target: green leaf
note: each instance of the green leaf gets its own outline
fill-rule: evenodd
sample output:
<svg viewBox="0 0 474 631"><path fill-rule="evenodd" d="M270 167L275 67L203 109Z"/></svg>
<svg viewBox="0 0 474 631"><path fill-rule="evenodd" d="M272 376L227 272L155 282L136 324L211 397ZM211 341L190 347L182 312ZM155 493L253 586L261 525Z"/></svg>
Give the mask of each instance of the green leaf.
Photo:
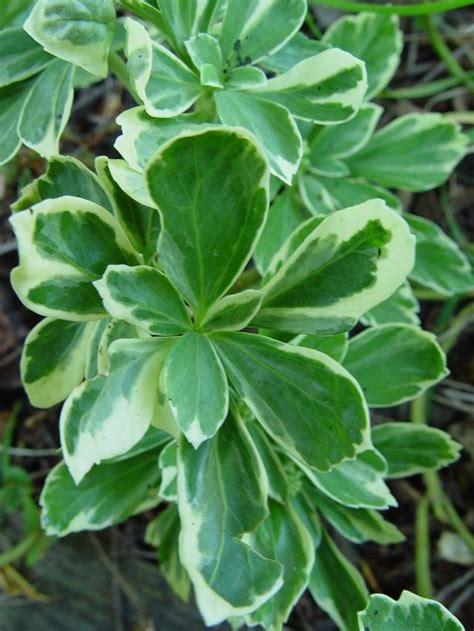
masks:
<svg viewBox="0 0 474 631"><path fill-rule="evenodd" d="M303 466L298 463L312 484L330 498L339 503L350 508L367 508L382 509L398 505L384 481L387 468L386 460L375 450L367 450L357 455L355 459L345 461L325 473L315 469Z"/></svg>
<svg viewBox="0 0 474 631"><path fill-rule="evenodd" d="M361 315L387 298L400 286L413 266L414 254L414 242L404 221L384 204L383 200L372 200L363 204L337 212L327 217L312 231L264 286L265 296L262 308L255 320L257 326L299 333L332 334L348 330L354 326Z"/></svg>
<svg viewBox="0 0 474 631"><path fill-rule="evenodd" d="M259 62L268 70L275 73L283 73L289 70L299 62L307 58L312 57L328 48L328 46L319 41L309 38L301 32L297 32L281 49L269 56Z"/></svg>
<svg viewBox="0 0 474 631"><path fill-rule="evenodd" d="M46 172L33 182L34 189L23 189L22 194L24 193L12 208L14 212L30 208L32 204L28 198L34 194L34 203L67 195L88 200L108 210L112 213L113 207L109 196L96 175L78 160L70 156L55 156L49 160Z"/></svg>
<svg viewBox="0 0 474 631"><path fill-rule="evenodd" d="M273 630L282 629L292 610L307 586L315 558L313 539L291 504L283 506L275 502L270 502L270 515L259 527L252 536L257 551L266 557L274 559L283 566L283 585L277 593L265 603L247 617L247 622L252 626L259 624L264 628Z"/></svg>
<svg viewBox="0 0 474 631"><path fill-rule="evenodd" d="M179 554L179 536L180 528L179 517L176 505L170 505L164 510L148 525L145 537L147 543L156 547L160 571L176 595L185 602L189 602L190 590L191 587L189 578L180 561Z"/></svg>
<svg viewBox="0 0 474 631"><path fill-rule="evenodd" d="M461 445L450 438L449 434L438 429L418 424L397 422L389 422L375 426L372 430L372 436L375 447L382 453L388 464L387 477L392 478L406 477L427 471L439 469L457 460L459 456Z"/></svg>
<svg viewBox="0 0 474 631"><path fill-rule="evenodd" d="M203 122L198 113L183 114L172 118L157 119L148 115L144 107L136 107L124 111L117 117L116 122L122 127L122 134L115 142L116 149L135 171L139 171L143 169L162 144L178 135L184 130L190 131L202 129Z"/></svg>
<svg viewBox="0 0 474 631"><path fill-rule="evenodd" d="M341 364L348 350L348 336L346 332L334 335L300 335L294 338L290 343L293 344L318 351L327 355Z"/></svg>
<svg viewBox="0 0 474 631"><path fill-rule="evenodd" d="M101 300L92 283L103 275L108 264L115 263L133 264L137 260L128 240L116 221L108 211L94 203L74 197L66 196L37 203L30 211L26 210L13 215L11 222L17 238L21 264L13 270L11 277L12 284L18 296L27 307L42 315L75 321L100 319L106 315Z"/></svg>
<svg viewBox="0 0 474 631"><path fill-rule="evenodd" d="M208 338L197 332L190 332L179 339L167 356L164 368L166 391L173 414L179 426L189 442L196 448L215 434L226 419L229 406L229 397L227 379L220 360Z"/></svg>
<svg viewBox="0 0 474 631"><path fill-rule="evenodd" d="M108 160L108 167L111 176L114 181L122 191L133 200L141 205L154 208L155 204L148 191L144 175L142 170L136 170L130 167L126 161L122 160Z"/></svg>
<svg viewBox="0 0 474 631"><path fill-rule="evenodd" d="M286 505L289 493L289 482L282 462L268 436L260 426L257 421L253 420L246 425L261 460L263 464L268 481L268 495L283 505Z"/></svg>
<svg viewBox="0 0 474 631"><path fill-rule="evenodd" d="M123 521L136 512L150 495L150 489L156 489L159 481L160 473L156 465L157 451L150 451L113 464L105 463L93 467L82 481L77 486L63 461L48 474L40 499L42 509L41 522L48 535L61 537L71 533L86 530L100 530Z"/></svg>
<svg viewBox="0 0 474 631"><path fill-rule="evenodd" d="M158 0L158 6L166 26L167 33L171 38L178 49L184 52L182 43L193 35L206 32L213 20L214 16L223 0Z"/></svg>
<svg viewBox="0 0 474 631"><path fill-rule="evenodd" d="M242 90L259 86L266 85L268 80L264 71L259 68L252 66L238 66L230 71L226 85L228 89Z"/></svg>
<svg viewBox="0 0 474 631"><path fill-rule="evenodd" d="M282 569L279 563L263 557L242 540L245 534L253 531L267 516L267 484L263 468L244 425L231 416L218 433L210 440L204 443L196 450L184 440L180 441L178 453L178 502L181 524L180 554L181 560L193 583L198 606L207 625L217 624L227 618L252 612L270 598L282 585Z"/></svg>
<svg viewBox="0 0 474 631"><path fill-rule="evenodd" d="M365 69L363 63L345 51L337 49L330 49L302 61L285 73L269 80L265 87L252 90L253 93L284 106L297 118L322 124L330 124L341 123L352 118L360 107L367 86Z"/></svg>
<svg viewBox="0 0 474 631"><path fill-rule="evenodd" d="M410 275L411 279L440 293L448 296L471 291L474 287L474 279L471 266L468 259L456 243L447 236L438 225L427 219L406 213L405 218L416 238L416 254L415 265Z"/></svg>
<svg viewBox="0 0 474 631"><path fill-rule="evenodd" d="M157 383L163 360L163 356L168 350L172 342L166 339L156 339L150 340L117 340L110 346L111 363L109 376L99 375L95 379L85 382L76 388L66 402L62 410L60 421L61 443L65 460L71 474L77 485L94 465L127 452L142 438L149 427L155 411L158 396Z"/></svg>
<svg viewBox="0 0 474 631"><path fill-rule="evenodd" d="M294 192L289 188L285 188L283 192L275 198L270 207L265 225L255 250L254 255L255 265L262 276L266 274L271 266L271 262L275 254L291 234L305 219L305 214L301 209L300 204Z"/></svg>
<svg viewBox="0 0 474 631"><path fill-rule="evenodd" d="M2 131L2 141L0 144L0 165L7 163L17 152L22 144L17 130L18 124L25 102L28 98L31 86L30 82L16 84L5 88L0 88L0 128Z"/></svg>
<svg viewBox="0 0 474 631"><path fill-rule="evenodd" d="M287 108L249 91L224 90L214 94L218 114L220 119L225 125L236 126L241 126L253 133L261 144L269 160L272 173L290 185L293 177L298 170L303 153L301 136L294 120Z"/></svg>
<svg viewBox="0 0 474 631"><path fill-rule="evenodd" d="M212 336L234 388L243 399L264 428L281 447L300 461L323 471L348 458L352 458L369 446L367 409L357 383L334 360L323 354L313 350L281 343L259 335L239 333L221 333ZM333 440L336 433L339 440Z"/></svg>
<svg viewBox="0 0 474 631"><path fill-rule="evenodd" d="M172 117L184 112L192 106L202 93L202 89L198 79L192 71L177 57L168 49L152 40L146 29L137 21L127 18L125 24L127 33L126 50L128 61L128 68L135 90L144 103L145 108L149 115L161 117Z"/></svg>
<svg viewBox="0 0 474 631"><path fill-rule="evenodd" d="M132 325L142 329L151 335L176 335L184 333L192 327L190 319L184 304L175 288L171 284L165 275L153 267L143 266L109 265L102 279L94 282L95 287L102 298L105 309L114 318L125 321Z"/></svg>
<svg viewBox="0 0 474 631"><path fill-rule="evenodd" d="M373 326L394 323L401 323L419 325L420 321L418 316L420 309L419 303L415 297L409 283L405 282L393 295L366 313L362 318L362 322L367 325Z"/></svg>
<svg viewBox="0 0 474 631"><path fill-rule="evenodd" d="M343 159L359 151L367 144L374 132L381 115L383 111L381 107L372 103L364 103L355 116L349 121L342 124L322 127L316 135L310 145L310 149L309 158L311 165L318 164L321 158L334 160L334 158Z"/></svg>
<svg viewBox="0 0 474 631"><path fill-rule="evenodd" d="M145 262L153 262L156 255L160 226L159 216L156 210L134 200L121 189L112 177L108 159L100 156L96 161L96 168L105 188L113 199L114 213L133 245L135 250L143 254Z"/></svg>
<svg viewBox="0 0 474 631"><path fill-rule="evenodd" d="M385 520L378 511L364 508L350 508L342 505L315 491L310 491L311 498L325 519L344 537L355 543L362 543L372 541L382 545L404 542L405 537L396 526Z"/></svg>
<svg viewBox="0 0 474 631"><path fill-rule="evenodd" d="M305 173L301 171L298 175L297 181L299 196L303 206L311 215L318 216L325 216L332 213L336 208L334 201L328 193L322 182L322 176L313 172ZM338 179L334 181L345 181Z"/></svg>
<svg viewBox="0 0 474 631"><path fill-rule="evenodd" d="M464 631L463 625L439 602L421 597L407 591L403 591L398 601L381 594L371 594L366 609L358 614L360 624L370 631L386 631L388 625L399 631L416 631L420 630L439 631Z"/></svg>
<svg viewBox="0 0 474 631"><path fill-rule="evenodd" d="M367 101L372 98L388 85L398 67L403 46L403 34L399 27L399 20L397 14L387 15L366 12L353 16L344 16L332 24L323 36L323 42L342 48L365 62L367 70L368 88L366 96Z"/></svg>
<svg viewBox="0 0 474 631"><path fill-rule="evenodd" d="M316 559L311 575L309 586L310 591L317 604L335 621L341 631L360 631L357 620L357 612L365 607L369 595L362 576L354 566L342 555L334 541L329 536L323 529L322 541L316 550Z"/></svg>
<svg viewBox="0 0 474 631"><path fill-rule="evenodd" d="M360 204L375 198L382 199L388 207L399 213L402 211L402 205L398 197L382 187L377 186L358 179L346 178L333 179L319 177L320 186L324 188L325 194L329 196L330 201L329 204L332 210L339 210L355 204Z"/></svg>
<svg viewBox="0 0 474 631"><path fill-rule="evenodd" d="M161 478L160 487L158 491L158 495L167 502L173 502L177 501L177 444L175 440L173 440L164 447L159 456L158 465L161 472Z"/></svg>
<svg viewBox="0 0 474 631"><path fill-rule="evenodd" d="M362 150L346 161L353 175L371 180L383 186L411 191L425 191L440 185L447 179L456 165L465 154L468 141L467 137L461 133L459 125L443 118L440 114L432 113L428 114L408 114L397 119L379 130Z"/></svg>
<svg viewBox="0 0 474 631"><path fill-rule="evenodd" d="M109 374L110 366L109 348L113 341L121 339L132 339L138 337L138 332L136 328L123 321L119 321L109 318L105 318L91 324L94 328L87 353L85 377L89 380L100 374Z"/></svg>
<svg viewBox="0 0 474 631"><path fill-rule="evenodd" d="M31 6L34 0L9 0L0 6L0 29L5 29L5 28L23 24L25 18L28 14L32 7Z"/></svg>
<svg viewBox="0 0 474 631"><path fill-rule="evenodd" d="M305 0L228 0L227 7L220 37L220 41L224 59L229 58L231 65L247 65L254 64L284 46L299 29L305 18L307 8Z"/></svg>
<svg viewBox="0 0 474 631"><path fill-rule="evenodd" d="M350 172L348 168L342 160L327 158L324 156L319 158L314 158L311 164L311 172L319 176L331 178L344 178L350 175Z"/></svg>
<svg viewBox="0 0 474 631"><path fill-rule="evenodd" d="M202 85L211 85L205 83L203 79L206 68L210 66L214 71L217 83L216 87L222 87L221 79L222 63L222 55L218 40L211 35L204 33L199 33L185 42L186 49L192 61L196 68L200 73Z"/></svg>
<svg viewBox="0 0 474 631"><path fill-rule="evenodd" d="M47 318L34 327L27 337L24 344L21 362L22 381L30 401L35 407L48 408L66 399L72 391L84 378L87 349L92 332L91 325L79 322L69 322Z"/></svg>
<svg viewBox="0 0 474 631"><path fill-rule="evenodd" d="M81 67L92 74L102 77L107 75L108 66L107 62L115 31L116 20L113 0L103 0L99 3L95 0L42 0L38 0L23 27L29 35L43 46L46 51L64 60Z"/></svg>
<svg viewBox="0 0 474 631"><path fill-rule="evenodd" d="M160 212L162 230L159 242L160 261L166 273L175 286L195 310L195 319L199 323L209 307L221 297L234 283L248 262L265 220L267 209L269 172L266 161L253 139L245 131L217 127L197 132L186 133L162 147L147 169L146 176L151 195Z"/></svg>
<svg viewBox="0 0 474 631"><path fill-rule="evenodd" d="M369 329L351 339L348 352L344 361L344 365L360 384L364 392L368 405L372 407L384 407L396 405L414 398L444 378L448 373L445 356L434 335L411 325L397 324L387 324ZM390 379L385 371L380 370L380 366L386 366L389 371Z"/></svg>
<svg viewBox="0 0 474 631"><path fill-rule="evenodd" d="M66 126L71 110L73 99L73 79L75 68L71 64L55 59L34 81L20 116L18 127L18 132L24 144L44 157L48 158L59 153L59 139Z"/></svg>
<svg viewBox="0 0 474 631"><path fill-rule="evenodd" d="M259 310L263 297L263 293L257 290L249 289L236 294L226 296L210 307L206 317L202 324L202 330L207 332L218 331L238 331L246 328Z"/></svg>
<svg viewBox="0 0 474 631"><path fill-rule="evenodd" d="M29 78L44 69L53 59L24 31L22 27L14 27L1 31L0 46L0 87L2 87Z"/></svg>

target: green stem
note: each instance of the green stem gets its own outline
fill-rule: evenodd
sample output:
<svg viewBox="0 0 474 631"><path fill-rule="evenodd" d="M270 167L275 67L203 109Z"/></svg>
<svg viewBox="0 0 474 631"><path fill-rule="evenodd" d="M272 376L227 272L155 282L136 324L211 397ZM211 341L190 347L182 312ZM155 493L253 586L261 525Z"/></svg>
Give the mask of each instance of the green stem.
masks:
<svg viewBox="0 0 474 631"><path fill-rule="evenodd" d="M319 0L317 4L328 6L337 9L356 13L366 11L383 14L395 14L407 16L427 15L433 13L438 13L468 6L472 4L472 0L442 0L435 2L431 2L416 4L399 4L395 5L389 4L374 4L367 2L361 2L346 0Z"/></svg>
<svg viewBox="0 0 474 631"><path fill-rule="evenodd" d="M42 534L38 532L34 532L22 539L18 544L1 554L0 555L0 569L22 558L28 551L37 541Z"/></svg>
<svg viewBox="0 0 474 631"><path fill-rule="evenodd" d="M415 296L418 300L429 301L437 301L441 302L446 300L449 296L444 295L437 292L431 289L427 288L419 287L414 287L413 290ZM474 292L468 292L459 296L459 297L463 298L467 298L474 297Z"/></svg>
<svg viewBox="0 0 474 631"><path fill-rule="evenodd" d="M450 327L438 338L443 349L447 354L452 349L460 335L467 325L474 321L474 301L462 309L452 321Z"/></svg>
<svg viewBox="0 0 474 631"><path fill-rule="evenodd" d="M165 25L161 14L159 10L143 0L118 0L118 4L122 6L123 9L128 10L153 25L162 33L166 33Z"/></svg>
<svg viewBox="0 0 474 631"><path fill-rule="evenodd" d="M309 6L306 18L306 25L316 39L320 39L322 37L322 33L318 26L317 25L313 15L310 7Z"/></svg>
<svg viewBox="0 0 474 631"><path fill-rule="evenodd" d="M427 98L438 94L459 85L465 80L457 77L450 77L438 80L416 86L410 87L384 90L381 94L382 98L399 99L408 99ZM464 73L470 80L474 80L474 71Z"/></svg>
<svg viewBox="0 0 474 631"><path fill-rule="evenodd" d="M433 592L431 579L430 560L429 518L429 501L427 495L419 503L416 510L415 519L415 568L416 590L418 595L427 598L433 598Z"/></svg>
<svg viewBox="0 0 474 631"><path fill-rule="evenodd" d="M136 103L140 104L141 100L137 94L134 88L131 83L126 63L124 61L117 52L111 50L108 61L110 69L116 76L121 82L132 96Z"/></svg>
<svg viewBox="0 0 474 631"><path fill-rule="evenodd" d="M432 15L425 15L423 18L425 29L429 39L435 51L440 59L445 65L449 71L454 77L467 86L470 91L474 93L474 82L464 70L455 57L436 28Z"/></svg>

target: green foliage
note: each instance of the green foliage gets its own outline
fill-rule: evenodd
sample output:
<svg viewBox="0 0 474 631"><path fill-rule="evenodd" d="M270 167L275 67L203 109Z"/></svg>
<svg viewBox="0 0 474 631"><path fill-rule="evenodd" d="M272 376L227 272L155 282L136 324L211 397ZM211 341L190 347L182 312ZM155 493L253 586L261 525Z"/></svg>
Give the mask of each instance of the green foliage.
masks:
<svg viewBox="0 0 474 631"><path fill-rule="evenodd" d="M378 512L397 505L385 480L441 468L457 458L459 446L441 431L400 422L370 427L369 407L384 407L413 399L447 375L445 357L434 336L419 329L418 305L407 279L449 296L471 290L470 264L455 243L430 221L404 213L393 189L425 191L444 182L465 152L467 141L457 125L436 114L409 114L377 129L383 108L368 101L386 86L398 66L402 39L395 17L365 14L338 20L318 42L298 32L307 12L305 0L132 0L122 3L142 20L126 18L125 69L112 50L117 24L112 0L38 0L23 29L9 24L0 45L0 126L4 133L0 158L7 161L23 143L51 158L46 173L23 189L11 220L19 245L19 264L12 272L12 284L22 303L45 319L30 332L23 351L22 377L32 404L43 408L65 401L59 422L63 460L49 474L41 498L43 528L51 535L104 528L163 502L168 504L149 525L145 539L155 546L164 575L180 598L188 600L191 586L206 625L229 621L280 631L305 588L342 629L379 628L373 603L406 624L407 603L369 595L361 575L342 553L327 526L352 542L399 543L404 536ZM123 159L97 158L95 174L73 158L54 155L71 106L75 67L105 77L109 59L140 103L116 119L123 130L115 145ZM441 605L410 603L411 614L437 622ZM48 94L49 112L31 108ZM370 327L354 336L350 333L358 323Z"/></svg>

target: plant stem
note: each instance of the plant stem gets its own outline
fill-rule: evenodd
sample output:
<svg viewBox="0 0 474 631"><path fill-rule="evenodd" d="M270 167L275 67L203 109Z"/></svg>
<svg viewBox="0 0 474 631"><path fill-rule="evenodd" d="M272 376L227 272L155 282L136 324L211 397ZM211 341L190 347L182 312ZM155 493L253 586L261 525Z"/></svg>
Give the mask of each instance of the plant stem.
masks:
<svg viewBox="0 0 474 631"><path fill-rule="evenodd" d="M131 83L130 78L126 64L117 52L111 50L108 61L110 69L116 76L121 82L131 95L135 102L140 104L141 100L137 94L134 88Z"/></svg>
<svg viewBox="0 0 474 631"><path fill-rule="evenodd" d="M460 335L466 326L473 322L474 322L474 301L462 309L452 321L450 327L438 338L443 349L447 354L452 349Z"/></svg>
<svg viewBox="0 0 474 631"><path fill-rule="evenodd" d="M41 535L42 534L38 532L34 532L22 539L18 544L1 554L0 555L0 569L18 560L23 557L26 553L36 542Z"/></svg>
<svg viewBox="0 0 474 631"><path fill-rule="evenodd" d="M163 19L159 10L143 0L118 0L118 4L122 6L124 10L128 10L144 20L149 22L157 28L160 32L165 33L165 25Z"/></svg>
<svg viewBox="0 0 474 631"><path fill-rule="evenodd" d="M348 0L319 0L318 4L349 12L359 12L366 11L384 14L395 14L407 16L427 15L433 13L438 13L469 6L473 2L470 0L443 0L418 4L399 4L395 5L387 4L374 4L367 2L360 2Z"/></svg>
<svg viewBox="0 0 474 631"><path fill-rule="evenodd" d="M410 99L425 98L433 96L451 88L455 87L464 82L464 79L456 77L448 77L448 78L436 80L431 82L410 87L384 90L381 94L382 98L399 99ZM474 71L464 73L469 80L474 80ZM469 111L465 114L471 114Z"/></svg>
<svg viewBox="0 0 474 631"><path fill-rule="evenodd" d="M320 39L322 37L322 33L318 26L317 25L312 12L311 7L308 7L308 10L305 23L308 28L316 39Z"/></svg>
<svg viewBox="0 0 474 631"><path fill-rule="evenodd" d="M427 598L432 598L433 594L430 567L430 551L429 528L429 501L426 495L419 503L416 510L415 519L415 566L416 590L418 595Z"/></svg>
<svg viewBox="0 0 474 631"><path fill-rule="evenodd" d="M434 49L441 61L443 61L447 68L454 77L465 84L470 91L474 93L474 82L464 70L455 57L436 28L432 15L425 15L423 18L425 29L429 39Z"/></svg>

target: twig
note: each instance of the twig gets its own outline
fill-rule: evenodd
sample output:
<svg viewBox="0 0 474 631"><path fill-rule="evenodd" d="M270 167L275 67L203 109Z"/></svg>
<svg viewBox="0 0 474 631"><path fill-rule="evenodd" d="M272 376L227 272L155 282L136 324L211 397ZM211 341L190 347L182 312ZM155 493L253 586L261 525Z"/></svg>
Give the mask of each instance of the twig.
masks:
<svg viewBox="0 0 474 631"><path fill-rule="evenodd" d="M471 0L442 0L434 2L428 2L420 4L398 4L394 5L388 4L374 4L367 2L361 2L346 0L319 0L318 4L332 7L332 8L356 13L364 11L385 14L396 14L406 16L412 16L427 15L433 13L440 13L459 8L466 7L472 4Z"/></svg>

